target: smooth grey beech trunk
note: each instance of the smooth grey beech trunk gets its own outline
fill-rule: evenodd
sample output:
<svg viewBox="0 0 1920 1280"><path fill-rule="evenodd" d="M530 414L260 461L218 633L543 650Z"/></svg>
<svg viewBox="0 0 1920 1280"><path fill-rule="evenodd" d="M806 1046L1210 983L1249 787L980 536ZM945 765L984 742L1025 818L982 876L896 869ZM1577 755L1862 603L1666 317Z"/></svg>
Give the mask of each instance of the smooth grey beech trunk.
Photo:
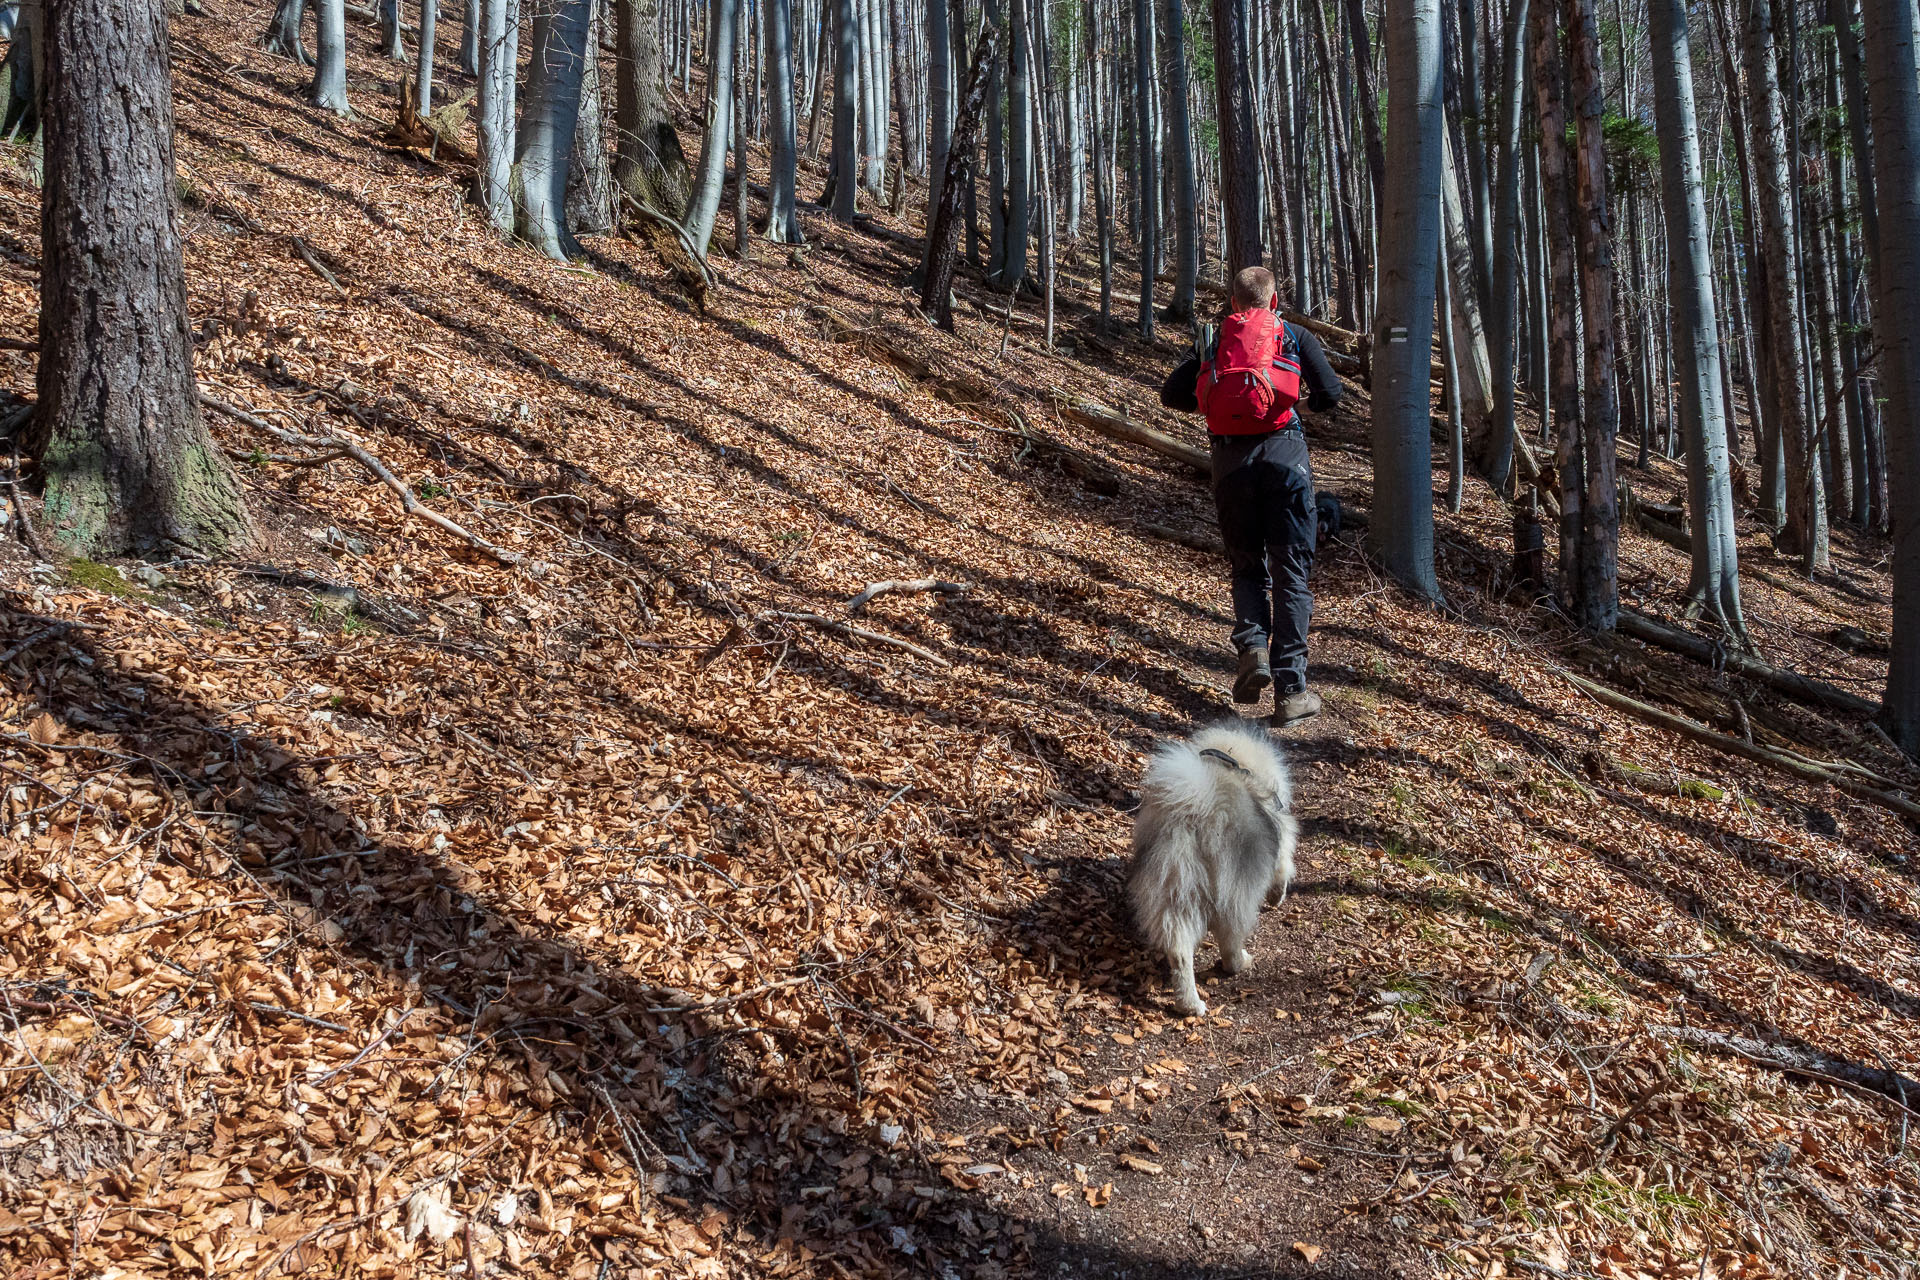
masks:
<svg viewBox="0 0 1920 1280"><path fill-rule="evenodd" d="M1500 111L1495 142L1492 221L1490 239L1492 268L1487 323L1493 394L1491 429L1482 454L1482 471L1497 492L1505 492L1511 471L1515 428L1515 391L1516 305L1520 218L1519 195L1528 0L1509 0L1501 60Z"/></svg>
<svg viewBox="0 0 1920 1280"><path fill-rule="evenodd" d="M306 0L279 0L262 40L262 46L266 51L290 58L303 64L311 63L303 44L301 29L306 7Z"/></svg>
<svg viewBox="0 0 1920 1280"><path fill-rule="evenodd" d="M616 134L613 178L617 191L654 211L669 216L685 208L691 185L689 170L665 101L666 66L657 27L657 0L614 0L616 31Z"/></svg>
<svg viewBox="0 0 1920 1280"><path fill-rule="evenodd" d="M697 253L704 260L710 243L722 197L731 129L734 52L733 30L737 0L713 0L709 10L706 119L701 152L695 170L695 184L682 221Z"/></svg>
<svg viewBox="0 0 1920 1280"><path fill-rule="evenodd" d="M1133 186L1139 194L1137 240L1140 249L1141 271L1139 325L1142 335L1151 339L1154 331L1153 293L1157 269L1159 171L1152 105L1156 42L1153 0L1133 0L1135 31L1134 49L1135 57L1133 93L1134 113L1134 136L1137 152L1137 165Z"/></svg>
<svg viewBox="0 0 1920 1280"><path fill-rule="evenodd" d="M1173 295L1162 317L1179 323L1192 319L1199 269L1197 194L1190 112L1183 0L1163 0L1163 25L1166 37L1165 67L1168 103L1167 136L1168 180L1172 185L1175 249Z"/></svg>
<svg viewBox="0 0 1920 1280"><path fill-rule="evenodd" d="M421 0L420 36L416 62L415 107L418 114L425 117L432 109L432 87L434 72L437 13L437 0Z"/></svg>
<svg viewBox="0 0 1920 1280"><path fill-rule="evenodd" d="M249 541L251 530L238 483L200 418L177 209L167 22L162 0L63 0L46 8L39 46L46 106L41 244L38 399L25 450L39 456L45 496L44 527L56 542L79 556L213 554Z"/></svg>
<svg viewBox="0 0 1920 1280"><path fill-rule="evenodd" d="M1881 387L1886 403L1884 430L1887 449L1889 500L1898 513L1893 522L1893 608L1890 663L1879 722L1906 754L1920 759L1920 521L1911 514L1920 502L1920 54L1916 50L1912 0L1863 0L1868 94L1872 112L1874 177L1880 204L1880 250L1875 263L1876 333L1883 345Z"/></svg>
<svg viewBox="0 0 1920 1280"><path fill-rule="evenodd" d="M614 193L605 134L606 124L598 53L607 19L606 0L591 0L591 15L579 99L578 120L569 161L565 198L566 229L574 234L604 234L614 229Z"/></svg>
<svg viewBox="0 0 1920 1280"><path fill-rule="evenodd" d="M1034 128L1033 93L1028 54L1032 39L1028 0L1009 0L1007 11L1008 39L1007 98L1006 130L1007 134L1007 203L1004 254L994 282L1002 289L1017 289L1026 276L1031 213Z"/></svg>
<svg viewBox="0 0 1920 1280"><path fill-rule="evenodd" d="M833 0L834 34L836 45L832 134L833 197L831 203L832 217L851 224L856 214L858 177L859 27L855 0Z"/></svg>
<svg viewBox="0 0 1920 1280"><path fill-rule="evenodd" d="M477 77L479 73L480 12L482 0L465 0L463 7L462 31L458 62L460 70L467 75Z"/></svg>
<svg viewBox="0 0 1920 1280"><path fill-rule="evenodd" d="M770 194L767 226L767 238L780 243L798 244L804 241L797 213L797 138L794 99L791 17L791 0L759 0L763 15L768 66L769 125L771 137Z"/></svg>
<svg viewBox="0 0 1920 1280"><path fill-rule="evenodd" d="M489 225L502 236L510 236L515 228L512 195L513 158L516 140L516 83L518 0L469 0L480 5L480 75L478 80L476 117L477 157L474 197Z"/></svg>
<svg viewBox="0 0 1920 1280"><path fill-rule="evenodd" d="M1648 0L1655 120L1660 139L1661 192L1667 227L1668 289L1672 319L1671 351L1678 379L1677 406L1685 447L1690 519L1691 569L1687 593L1690 611L1705 611L1733 638L1744 639L1745 627L1739 592L1737 534L1730 477L1727 424L1722 412L1722 378L1710 236L1704 201L1686 0Z"/></svg>
<svg viewBox="0 0 1920 1280"><path fill-rule="evenodd" d="M340 115L350 114L346 90L346 44L344 0L314 0L316 19L316 61L310 96L313 105Z"/></svg>
<svg viewBox="0 0 1920 1280"><path fill-rule="evenodd" d="M861 165L860 184L877 199L884 199L888 134L888 118L885 107L884 56L878 0L855 0L860 36L858 53L861 90L860 109Z"/></svg>
<svg viewBox="0 0 1920 1280"><path fill-rule="evenodd" d="M384 57L390 61L401 62L408 61L402 38L402 23L399 0L378 0L380 29Z"/></svg>
<svg viewBox="0 0 1920 1280"><path fill-rule="evenodd" d="M1441 234L1442 137L1444 124L1440 0L1387 0L1383 19L1389 92L1378 295L1374 330L1372 424L1374 499L1368 534L1372 548L1398 582L1426 598L1438 600L1441 594L1434 570L1430 406L1430 355L1433 333L1435 275Z"/></svg>
<svg viewBox="0 0 1920 1280"><path fill-rule="evenodd" d="M544 255L561 261L581 251L567 227L565 212L568 171L579 118L592 0L539 0L531 27L532 53L516 140L514 181L516 234Z"/></svg>

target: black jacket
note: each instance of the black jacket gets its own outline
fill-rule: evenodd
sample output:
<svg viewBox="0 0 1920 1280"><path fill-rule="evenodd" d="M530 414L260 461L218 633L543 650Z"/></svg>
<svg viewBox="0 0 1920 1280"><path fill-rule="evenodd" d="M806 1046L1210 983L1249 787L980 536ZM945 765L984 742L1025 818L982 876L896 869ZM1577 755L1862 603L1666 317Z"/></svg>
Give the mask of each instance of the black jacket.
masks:
<svg viewBox="0 0 1920 1280"><path fill-rule="evenodd" d="M1296 344L1305 391L1304 406L1316 413L1328 411L1341 399L1343 388L1316 337L1301 326L1287 324L1285 328ZM1202 359L1196 353L1173 371L1164 382L1160 392L1161 403L1166 408L1184 412L1198 412L1196 389Z"/></svg>

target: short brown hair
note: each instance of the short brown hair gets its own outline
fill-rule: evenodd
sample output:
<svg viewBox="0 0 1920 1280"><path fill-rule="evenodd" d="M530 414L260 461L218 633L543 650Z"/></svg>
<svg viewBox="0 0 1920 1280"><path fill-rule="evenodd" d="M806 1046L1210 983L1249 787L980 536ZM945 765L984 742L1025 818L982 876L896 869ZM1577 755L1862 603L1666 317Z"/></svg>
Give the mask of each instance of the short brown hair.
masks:
<svg viewBox="0 0 1920 1280"><path fill-rule="evenodd" d="M1230 301L1236 310L1268 305L1275 294L1275 279L1271 271L1261 266L1251 266L1241 270L1234 278Z"/></svg>

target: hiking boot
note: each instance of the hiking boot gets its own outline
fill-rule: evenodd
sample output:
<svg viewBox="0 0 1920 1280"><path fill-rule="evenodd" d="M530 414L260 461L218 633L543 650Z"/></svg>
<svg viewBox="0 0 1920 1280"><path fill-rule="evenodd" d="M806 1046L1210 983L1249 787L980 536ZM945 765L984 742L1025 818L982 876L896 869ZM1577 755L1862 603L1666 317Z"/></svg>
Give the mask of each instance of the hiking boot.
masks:
<svg viewBox="0 0 1920 1280"><path fill-rule="evenodd" d="M1317 693L1302 689L1278 698L1272 721L1273 727L1283 727L1317 716L1322 711L1322 699Z"/></svg>
<svg viewBox="0 0 1920 1280"><path fill-rule="evenodd" d="M1240 651L1237 675L1232 688L1232 695L1235 703L1248 704L1259 702L1262 692L1273 682L1267 653L1263 647L1251 647Z"/></svg>

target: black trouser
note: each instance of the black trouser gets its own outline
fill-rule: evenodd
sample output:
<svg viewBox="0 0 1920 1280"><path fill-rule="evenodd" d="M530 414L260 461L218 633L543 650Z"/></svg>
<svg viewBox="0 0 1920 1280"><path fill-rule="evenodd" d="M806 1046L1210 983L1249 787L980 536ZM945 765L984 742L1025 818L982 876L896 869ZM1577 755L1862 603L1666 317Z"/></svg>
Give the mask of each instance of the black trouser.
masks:
<svg viewBox="0 0 1920 1280"><path fill-rule="evenodd" d="M1281 697L1306 687L1307 637L1313 601L1308 585L1317 529L1313 486L1305 438L1298 427L1257 436L1211 436L1211 455L1217 516L1231 570L1235 624L1231 639L1239 651L1267 644L1277 692Z"/></svg>

